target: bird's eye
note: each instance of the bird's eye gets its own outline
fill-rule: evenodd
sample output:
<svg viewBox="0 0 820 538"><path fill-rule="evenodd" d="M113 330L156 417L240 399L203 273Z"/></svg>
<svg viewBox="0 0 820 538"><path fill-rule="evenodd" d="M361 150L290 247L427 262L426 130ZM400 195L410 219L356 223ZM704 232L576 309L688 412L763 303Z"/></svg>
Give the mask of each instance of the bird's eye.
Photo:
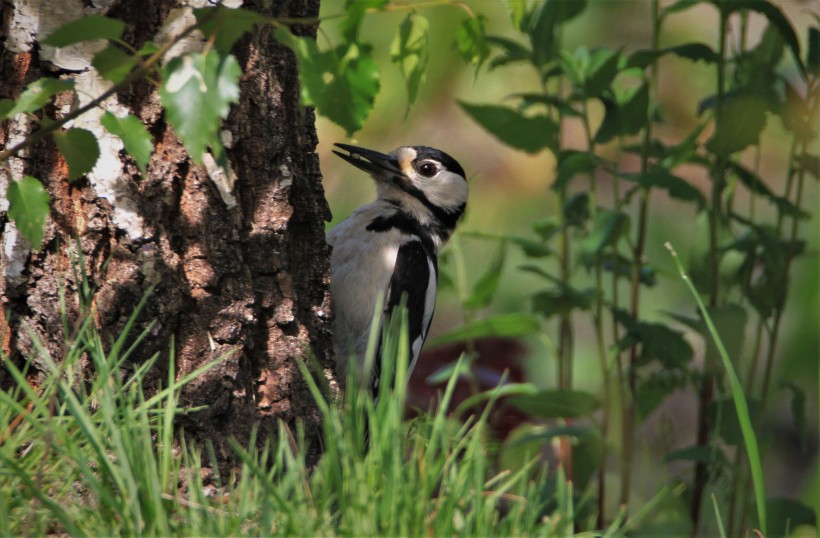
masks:
<svg viewBox="0 0 820 538"><path fill-rule="evenodd" d="M437 167L434 163L427 161L428 162L423 162L417 166L417 172L421 175L428 178L434 176L438 171Z"/></svg>

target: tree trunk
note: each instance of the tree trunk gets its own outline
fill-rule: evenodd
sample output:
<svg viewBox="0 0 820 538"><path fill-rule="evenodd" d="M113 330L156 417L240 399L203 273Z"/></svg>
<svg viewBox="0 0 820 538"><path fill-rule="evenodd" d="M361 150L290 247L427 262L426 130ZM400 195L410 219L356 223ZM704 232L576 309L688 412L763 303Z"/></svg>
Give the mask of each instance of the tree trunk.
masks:
<svg viewBox="0 0 820 538"><path fill-rule="evenodd" d="M33 351L33 337L40 339L58 362L67 336L61 316L60 296L63 289L68 320L77 321L83 304L89 304L105 342L117 337L137 304L153 285L154 289L131 337L156 322L147 339L139 347L134 362L162 353L154 378L162 380L173 341L178 377L222 356L221 363L186 387L182 399L184 405L207 405L207 410L183 419L188 436L213 441L222 464L231 457L226 439L246 440L254 425L264 434L272 431L279 419L289 423L303 419L309 437L317 431L316 409L296 364L312 352L332 380L328 281L329 251L324 240L324 222L329 216L319 172L313 111L301 108L295 58L272 38L270 27L259 27L233 48L243 70L240 99L222 128L235 183L210 167L194 165L164 117L154 85L144 80L106 101L103 108L116 112L126 110L143 120L154 137L155 151L145 177L122 149L122 144L99 126L100 108L84 115L75 123L97 134L102 156L91 174L69 184L66 164L50 139L29 148L0 172L0 226L2 230L2 277L0 281L0 344L5 360L33 361L35 384L43 367ZM111 86L98 77L84 48L55 51L34 42L65 22L94 12L127 22L124 40L138 49L148 40L161 43L186 26L192 12L173 0L0 0L0 98L17 98L28 83L44 76L74 77L81 105ZM32 252L7 217L5 191L9 181L27 174L42 180L53 201L41 250ZM275 17L310 18L318 16L318 0L248 0L242 6ZM29 133L34 122L20 117L0 124L0 147L11 147ZM74 97L66 91L47 112L51 117L69 111ZM81 300L81 277L73 269L79 253L92 293ZM0 369L0 389L11 383ZM202 47L194 38L185 47ZM314 33L316 28L301 27L302 33Z"/></svg>

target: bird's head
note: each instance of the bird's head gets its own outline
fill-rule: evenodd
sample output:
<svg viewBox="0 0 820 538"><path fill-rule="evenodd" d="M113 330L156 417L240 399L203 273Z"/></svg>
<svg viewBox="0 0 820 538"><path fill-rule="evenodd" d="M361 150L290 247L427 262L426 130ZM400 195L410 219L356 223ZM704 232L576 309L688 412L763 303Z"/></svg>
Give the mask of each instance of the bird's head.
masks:
<svg viewBox="0 0 820 538"><path fill-rule="evenodd" d="M334 144L347 153L336 151L334 153L363 171L368 172L376 182L378 198L399 204L424 224L432 220L439 220L446 226L453 227L464 211L468 194L468 189L464 170L458 162L443 151L425 146L402 146L386 154L371 150L345 144Z"/></svg>

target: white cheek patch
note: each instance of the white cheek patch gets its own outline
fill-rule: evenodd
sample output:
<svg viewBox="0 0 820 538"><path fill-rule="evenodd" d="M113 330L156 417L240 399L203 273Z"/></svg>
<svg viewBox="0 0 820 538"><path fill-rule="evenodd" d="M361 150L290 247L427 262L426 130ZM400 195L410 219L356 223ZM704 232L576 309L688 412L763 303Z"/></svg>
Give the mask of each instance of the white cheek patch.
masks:
<svg viewBox="0 0 820 538"><path fill-rule="evenodd" d="M425 186L424 191L428 199L436 206L447 208L453 208L466 203L468 194L468 189L466 181L456 174L447 171L443 171L436 177L435 181Z"/></svg>

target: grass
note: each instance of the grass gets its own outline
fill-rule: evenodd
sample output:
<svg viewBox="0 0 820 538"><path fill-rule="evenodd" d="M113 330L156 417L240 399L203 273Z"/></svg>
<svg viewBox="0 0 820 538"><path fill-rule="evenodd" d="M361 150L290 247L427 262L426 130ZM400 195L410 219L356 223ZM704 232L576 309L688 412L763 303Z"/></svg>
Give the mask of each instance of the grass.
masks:
<svg viewBox="0 0 820 538"><path fill-rule="evenodd" d="M342 403L326 401L316 380L304 369L324 419L324 456L312 470L305 462L307 444L301 431L279 423L277 439L261 447L233 445L243 465L229 476L216 475L213 483L204 483L200 470L210 449L189 445L173 426L176 414L196 411L179 407L179 389L201 372L195 372L176 382L171 367L166 386L149 394L142 381L160 356L140 366L130 378L123 380L118 371L132 350L124 349L125 336L106 348L89 317L82 324L58 362L41 345L36 351L49 368L45 382L33 387L10 359L2 362L17 384L13 390L0 393L0 535L40 535L59 532L76 535L382 535L566 535L574 530L571 485L561 480L556 492L547 497L543 488L545 469L534 469L536 459L514 473L495 470L487 434L486 414L460 424L441 411L404 422L404 378L399 374L396 390L374 403L366 392L350 389ZM388 354L403 356L408 344L402 320L396 320L383 338ZM456 384L451 380L442 399L449 400ZM86 358L92 367L80 368ZM173 365L173 354L165 358Z"/></svg>

